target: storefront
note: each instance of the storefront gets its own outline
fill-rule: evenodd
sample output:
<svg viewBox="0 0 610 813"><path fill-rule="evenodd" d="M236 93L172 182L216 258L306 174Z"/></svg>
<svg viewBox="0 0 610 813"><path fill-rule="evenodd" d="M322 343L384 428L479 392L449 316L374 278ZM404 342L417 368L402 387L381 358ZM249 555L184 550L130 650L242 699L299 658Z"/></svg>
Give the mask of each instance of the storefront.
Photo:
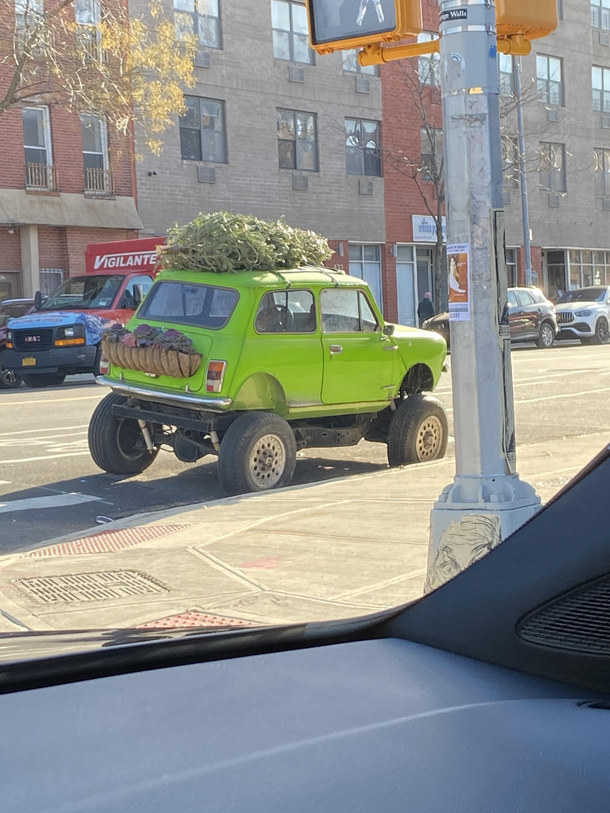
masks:
<svg viewBox="0 0 610 813"><path fill-rule="evenodd" d="M568 290L597 285L610 285L610 251L606 251L579 249L563 249L559 250L543 250L543 264L544 290L547 296L553 300Z"/></svg>

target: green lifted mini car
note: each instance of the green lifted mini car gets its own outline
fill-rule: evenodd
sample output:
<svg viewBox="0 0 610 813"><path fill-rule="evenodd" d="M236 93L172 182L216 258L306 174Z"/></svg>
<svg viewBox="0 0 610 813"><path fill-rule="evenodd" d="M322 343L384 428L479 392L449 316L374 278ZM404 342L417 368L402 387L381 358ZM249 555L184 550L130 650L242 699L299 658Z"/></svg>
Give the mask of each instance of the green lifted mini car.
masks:
<svg viewBox="0 0 610 813"><path fill-rule="evenodd" d="M387 444L390 467L438 459L445 455L448 433L447 416L438 400L426 393L436 387L444 366L446 343L440 336L422 330L385 323L367 285L361 280L330 269L309 267L293 270L224 274L196 271L163 271L127 327L133 334L120 336L117 344L105 343L107 357L114 361L100 381L114 391L98 404L89 427L89 448L98 467L113 474L137 474L151 465L161 445L171 447L180 461L195 462L208 454L217 455L220 483L228 495L288 486L295 470L297 451L309 447L355 446L362 439Z"/></svg>

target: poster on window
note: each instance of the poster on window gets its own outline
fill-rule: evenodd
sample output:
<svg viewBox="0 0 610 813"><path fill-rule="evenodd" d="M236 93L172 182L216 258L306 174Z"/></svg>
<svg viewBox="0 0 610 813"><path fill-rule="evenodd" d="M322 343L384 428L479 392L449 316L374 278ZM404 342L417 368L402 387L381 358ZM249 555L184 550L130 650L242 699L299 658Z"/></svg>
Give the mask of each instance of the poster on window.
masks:
<svg viewBox="0 0 610 813"><path fill-rule="evenodd" d="M385 33L395 30L397 25L396 0L310 0L313 19L314 37L314 42L319 45L325 42L356 38L368 35Z"/></svg>
<svg viewBox="0 0 610 813"><path fill-rule="evenodd" d="M471 321L471 290L470 267L470 248L468 244L454 244L447 247L447 252L449 287L449 320L454 321Z"/></svg>

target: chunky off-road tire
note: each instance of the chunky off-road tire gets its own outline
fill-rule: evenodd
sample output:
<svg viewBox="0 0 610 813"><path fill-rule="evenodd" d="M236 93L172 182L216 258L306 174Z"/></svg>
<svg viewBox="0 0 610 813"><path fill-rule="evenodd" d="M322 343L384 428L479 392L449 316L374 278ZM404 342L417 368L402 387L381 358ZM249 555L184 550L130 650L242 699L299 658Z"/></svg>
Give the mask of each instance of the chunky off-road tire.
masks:
<svg viewBox="0 0 610 813"><path fill-rule="evenodd" d="M448 438L448 425L446 413L440 402L431 395L416 394L408 397L400 403L393 415L390 423L387 446L389 466L394 467L421 462L426 462L444 457Z"/></svg>
<svg viewBox="0 0 610 813"><path fill-rule="evenodd" d="M540 325L538 337L536 341L537 347L541 349L547 349L553 346L555 339L555 332L551 323L546 321Z"/></svg>
<svg viewBox="0 0 610 813"><path fill-rule="evenodd" d="M56 374L23 375L23 381L27 387L34 388L43 388L49 386L56 386L62 384L66 377L66 376L58 373Z"/></svg>
<svg viewBox="0 0 610 813"><path fill-rule="evenodd" d="M141 430L136 420L117 418L112 413L112 405L125 403L125 397L112 392L100 402L93 413L89 426L88 439L90 453L97 466L106 472L119 475L131 475L140 473L151 465L158 453L158 448L150 453L145 447Z"/></svg>
<svg viewBox="0 0 610 813"><path fill-rule="evenodd" d="M582 338L581 340L583 344L601 345L607 344L610 337L610 331L608 323L606 319L600 318L597 322L594 335L591 337Z"/></svg>
<svg viewBox="0 0 610 813"><path fill-rule="evenodd" d="M264 491L289 485L295 470L297 449L294 434L288 423L272 413L252 412L241 416L232 423L222 439L219 452L218 473L220 483L224 491L229 495Z"/></svg>
<svg viewBox="0 0 610 813"><path fill-rule="evenodd" d="M0 361L0 390L5 389L15 389L20 387L22 383L22 377L18 374L10 370L3 368Z"/></svg>

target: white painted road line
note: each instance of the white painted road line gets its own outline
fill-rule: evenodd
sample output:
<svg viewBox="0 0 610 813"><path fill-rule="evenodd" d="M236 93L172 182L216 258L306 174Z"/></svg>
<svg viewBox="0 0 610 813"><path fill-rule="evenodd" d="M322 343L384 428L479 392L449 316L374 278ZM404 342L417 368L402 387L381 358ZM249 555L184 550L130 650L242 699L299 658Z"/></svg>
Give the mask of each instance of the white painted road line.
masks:
<svg viewBox="0 0 610 813"><path fill-rule="evenodd" d="M75 452L27 458L23 458L11 460L4 460L0 459L0 464L4 465L9 464L17 464L36 461L49 460L68 457L86 455L90 455L90 451L82 451L80 452Z"/></svg>
<svg viewBox="0 0 610 813"><path fill-rule="evenodd" d="M107 393L102 392L96 396L82 396L71 398L49 399L39 399L23 401L14 401L12 400L0 401L0 407L5 406L27 405L31 404L71 402L89 400L98 400Z"/></svg>
<svg viewBox="0 0 610 813"><path fill-rule="evenodd" d="M577 397L610 391L610 387L605 388L574 393L563 393L549 396L545 396L531 399L526 399L515 401L516 405L520 404L540 402L550 400L558 400L566 398Z"/></svg>
<svg viewBox="0 0 610 813"><path fill-rule="evenodd" d="M88 424L83 425L56 427L45 427L27 430L21 430L10 432L0 433L0 437L6 437L16 435L29 434L37 432L53 432L67 430L87 429Z"/></svg>
<svg viewBox="0 0 610 813"><path fill-rule="evenodd" d="M29 498L4 503L0 502L0 513L7 513L17 511L59 508L57 507L69 506L101 500L101 498L89 495L73 493L49 496Z"/></svg>

